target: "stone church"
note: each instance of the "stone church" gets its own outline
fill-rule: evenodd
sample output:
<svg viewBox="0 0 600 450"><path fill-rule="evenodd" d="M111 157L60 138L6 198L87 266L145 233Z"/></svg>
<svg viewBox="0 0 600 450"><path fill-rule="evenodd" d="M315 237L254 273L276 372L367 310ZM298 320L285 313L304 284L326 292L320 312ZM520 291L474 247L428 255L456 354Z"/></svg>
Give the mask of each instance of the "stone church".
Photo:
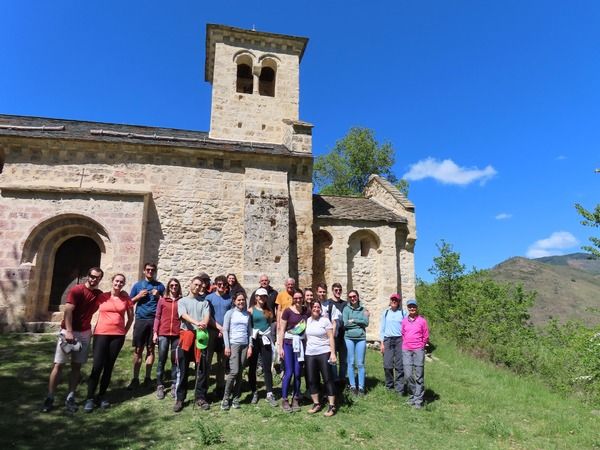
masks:
<svg viewBox="0 0 600 450"><path fill-rule="evenodd" d="M402 292L404 299L415 297L414 250L416 235L414 205L387 181L373 174L361 198L313 195L312 124L299 120L299 67L309 39L209 24L206 30L205 80L212 85L211 118L208 132L0 114L0 328L5 329L33 329L58 320L66 289L83 279L89 267L99 265L107 274L101 286L108 291L111 273L124 272L129 284L140 278L144 261L156 261L160 281L176 276L184 283L203 270L212 276L234 272L245 287L254 288L261 272L269 275L275 289L282 289L286 277L295 277L303 288L321 281L342 283L345 292L356 288L372 314L369 337L377 337L379 316L392 292Z"/></svg>

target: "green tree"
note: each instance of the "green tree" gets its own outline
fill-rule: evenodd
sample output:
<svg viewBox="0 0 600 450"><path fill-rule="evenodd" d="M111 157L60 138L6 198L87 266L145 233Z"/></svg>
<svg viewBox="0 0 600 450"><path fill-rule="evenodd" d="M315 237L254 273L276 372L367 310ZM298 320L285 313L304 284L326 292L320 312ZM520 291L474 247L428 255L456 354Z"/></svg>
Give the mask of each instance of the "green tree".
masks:
<svg viewBox="0 0 600 450"><path fill-rule="evenodd" d="M336 142L335 146L328 154L317 157L314 166L314 182L318 192L325 195L357 196L361 194L366 185L371 174L377 174L387 179L406 195L408 194L408 183L404 180L400 180L392 173L391 168L394 163L394 150L389 141L380 145L375 138L373 130L366 128L354 127L349 130L346 136Z"/></svg>
<svg viewBox="0 0 600 450"><path fill-rule="evenodd" d="M458 283L465 273L465 267L460 261L460 253L453 250L453 246L442 239L436 246L440 255L433 258L433 266L428 269L430 273L434 276L442 297L443 302L449 306L453 305L455 296L458 289Z"/></svg>
<svg viewBox="0 0 600 450"><path fill-rule="evenodd" d="M586 209L581 205L577 203L575 207L583 219L581 222L582 225L592 227L600 227L600 204L596 205L594 212ZM586 246L582 246L582 249L588 252L597 258L600 257L600 238L596 237L590 237L589 239L593 245Z"/></svg>

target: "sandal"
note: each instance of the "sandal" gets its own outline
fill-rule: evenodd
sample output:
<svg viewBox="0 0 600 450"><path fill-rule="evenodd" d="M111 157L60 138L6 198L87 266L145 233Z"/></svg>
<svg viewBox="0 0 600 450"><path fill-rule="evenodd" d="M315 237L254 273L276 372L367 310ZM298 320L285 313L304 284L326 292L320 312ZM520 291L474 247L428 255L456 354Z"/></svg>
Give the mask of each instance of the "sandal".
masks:
<svg viewBox="0 0 600 450"><path fill-rule="evenodd" d="M309 414L314 414L318 412L322 409L322 405L319 403L313 403L312 408L309 410L308 411Z"/></svg>
<svg viewBox="0 0 600 450"><path fill-rule="evenodd" d="M328 408L327 410L324 414L325 417L331 417L331 416L335 415L336 411L335 406L330 404L329 406L328 404Z"/></svg>

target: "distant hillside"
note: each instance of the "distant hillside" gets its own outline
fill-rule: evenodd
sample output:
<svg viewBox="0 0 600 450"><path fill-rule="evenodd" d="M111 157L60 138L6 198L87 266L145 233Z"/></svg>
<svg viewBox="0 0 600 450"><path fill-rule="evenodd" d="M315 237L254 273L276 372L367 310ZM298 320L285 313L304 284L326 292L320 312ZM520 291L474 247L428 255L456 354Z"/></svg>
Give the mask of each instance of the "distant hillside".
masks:
<svg viewBox="0 0 600 450"><path fill-rule="evenodd" d="M519 257L510 258L489 270L490 276L496 280L522 284L526 290L534 290L538 293L535 304L530 312L533 323L543 323L550 319L555 318L562 322L571 319L580 320L589 325L600 323L600 260L591 260L587 254L577 253L577 254L530 259Z"/></svg>
<svg viewBox="0 0 600 450"><path fill-rule="evenodd" d="M594 258L586 253L574 253L567 255L562 255L538 258L535 260L547 264L562 266L567 266L582 270L594 274L600 274L600 259Z"/></svg>

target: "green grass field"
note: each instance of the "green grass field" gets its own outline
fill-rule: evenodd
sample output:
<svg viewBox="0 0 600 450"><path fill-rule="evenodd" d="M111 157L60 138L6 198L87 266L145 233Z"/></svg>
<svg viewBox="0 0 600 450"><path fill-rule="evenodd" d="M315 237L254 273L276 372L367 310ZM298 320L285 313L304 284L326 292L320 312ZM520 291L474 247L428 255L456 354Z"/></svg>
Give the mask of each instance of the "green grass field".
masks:
<svg viewBox="0 0 600 450"><path fill-rule="evenodd" d="M383 386L382 358L376 351L367 352L367 396L353 401L349 399L332 418L308 416L306 405L301 413L285 414L278 408L272 408L262 398L257 406L250 405L245 393L241 410L221 411L216 402L208 412L187 406L181 414L173 414L170 396L160 402L150 391L133 394L124 389L130 379L131 350L127 342L118 360L108 398L114 403L111 409L70 415L61 408L67 385L61 384L56 401L59 407L49 414L38 412L45 395L55 340L52 335L2 335L0 339L0 391L2 395L0 425L0 448L38 449L47 448L92 449L130 448L191 449L210 445L214 448L299 449L331 449L354 448L387 449L405 448L416 449L522 449L585 449L600 448L600 406L591 406L575 398L565 398L550 391L538 380L520 377L460 353L452 345L443 343L434 351L434 360L427 363L425 372L428 404L423 410L415 410L404 405L405 399L386 392ZM80 385L78 401L83 401L85 387ZM90 370L89 361L83 373Z"/></svg>

